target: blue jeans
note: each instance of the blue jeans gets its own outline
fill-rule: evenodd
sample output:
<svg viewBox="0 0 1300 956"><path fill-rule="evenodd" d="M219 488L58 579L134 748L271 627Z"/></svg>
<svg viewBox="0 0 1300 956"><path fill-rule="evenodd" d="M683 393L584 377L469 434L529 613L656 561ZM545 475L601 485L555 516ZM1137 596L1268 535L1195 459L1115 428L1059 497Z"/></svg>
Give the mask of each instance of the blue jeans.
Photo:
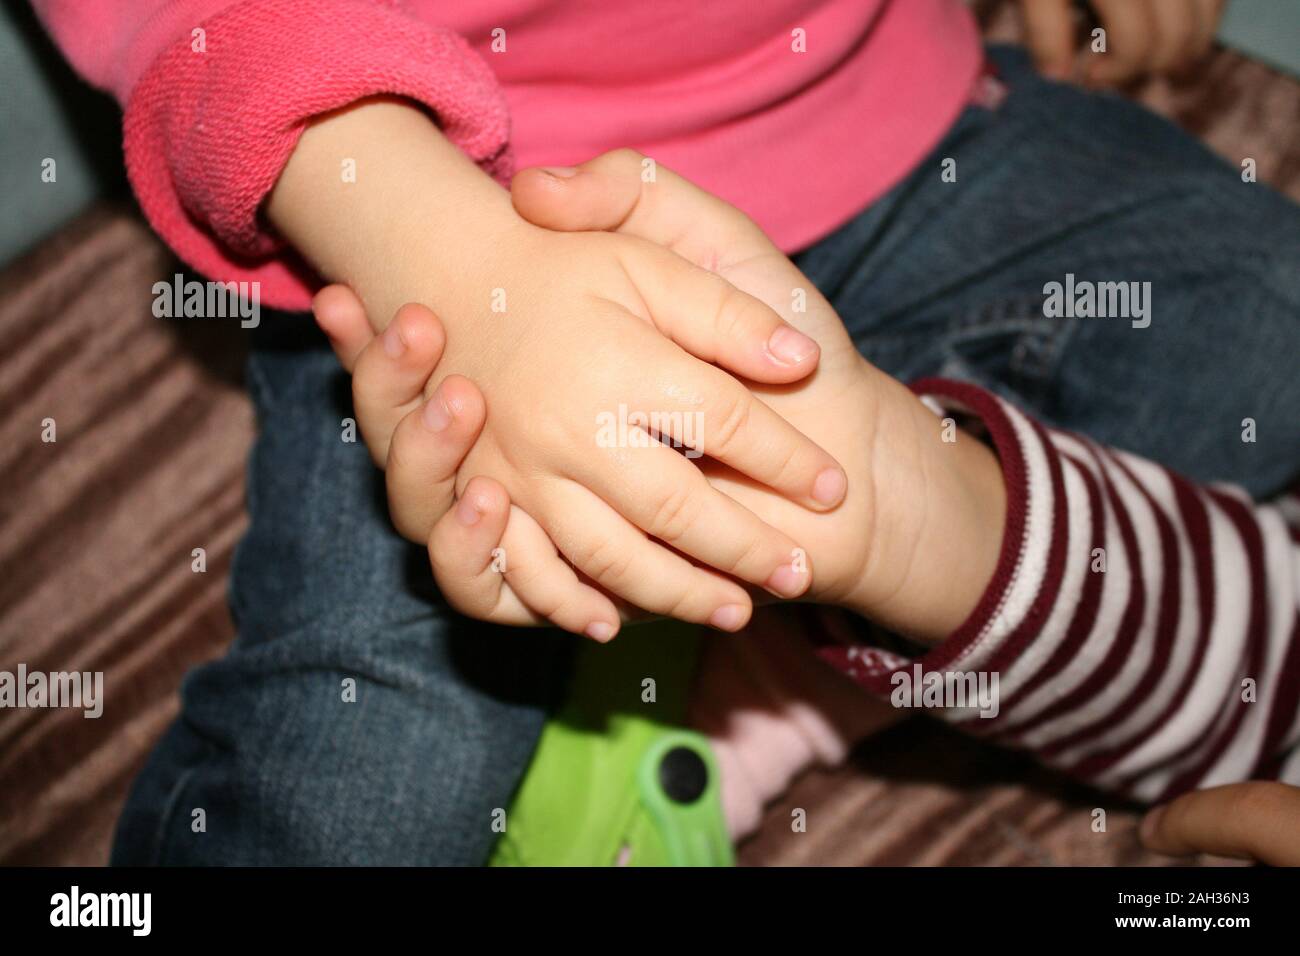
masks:
<svg viewBox="0 0 1300 956"><path fill-rule="evenodd" d="M1231 480L1263 498L1283 488L1300 473L1300 208L1263 184L1250 182L1179 129L1115 95L1093 94L1040 79L1019 49L995 48L991 55L1010 93L997 110L969 107L938 147L905 182L841 229L795 259L835 306L864 355L904 382L935 373L980 384L1032 411L1044 421L1158 461L1200 481ZM1068 273L1083 281L1150 282L1150 325L1139 329L1126 318L1046 318L1044 284L1065 281ZM957 183L941 181L943 159L956 159ZM1245 418L1254 419L1256 442L1241 441Z"/></svg>
<svg viewBox="0 0 1300 956"><path fill-rule="evenodd" d="M837 308L865 355L898 378L940 374L974 381L1009 397L1053 423L1153 458L1201 480L1232 480L1266 496L1300 472L1300 211L1263 185L1249 183L1177 129L1122 100L1043 82L1017 51L994 51L1011 95L997 110L969 107L935 152L887 196L797 259ZM461 619L443 604L432 587L425 553L399 539L387 520L382 481L361 444L341 441L341 420L351 414L346 379L323 341L302 317L277 317L264 323L248 371L261 429L249 470L250 529L237 554L230 592L240 636L225 658L195 670L184 683L182 710L136 783L119 824L114 863L471 864L484 861L493 837L493 809L507 806L566 673L571 640L553 632L505 631ZM1079 280L1151 282L1151 324L1140 329L1124 318L1045 318L1043 287L1069 273ZM1243 418L1255 419L1257 442L1241 441ZM942 181L944 158L956 159L957 183Z"/></svg>

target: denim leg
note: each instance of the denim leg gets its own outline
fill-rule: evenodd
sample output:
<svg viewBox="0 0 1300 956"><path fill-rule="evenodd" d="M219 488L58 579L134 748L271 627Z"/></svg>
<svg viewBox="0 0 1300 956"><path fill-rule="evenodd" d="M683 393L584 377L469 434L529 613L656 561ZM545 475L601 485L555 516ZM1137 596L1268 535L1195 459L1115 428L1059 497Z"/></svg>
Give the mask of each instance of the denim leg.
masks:
<svg viewBox="0 0 1300 956"><path fill-rule="evenodd" d="M1239 169L1227 164L1168 122L1120 98L1041 80L1019 50L993 51L1009 95L997 110L969 107L942 143L905 182L838 232L799 256L799 263L836 306L864 355L904 381L932 373L965 379L993 389L1054 424L1154 459L1201 481L1230 480L1263 497L1281 489L1300 469L1300 208L1262 183L1243 183ZM1044 286L1068 275L1091 282L1150 282L1150 326L1136 329L1127 318L1046 318ZM941 162L955 159L957 182L943 182ZM1256 442L1243 442L1244 419L1253 419Z"/></svg>
<svg viewBox="0 0 1300 956"><path fill-rule="evenodd" d="M494 628L458 617L436 596L425 551L402 540L389 524L381 477L362 444L342 442L342 419L352 415L347 380L329 350L263 342L249 362L250 386L259 413L260 433L250 464L248 494L251 525L237 552L230 595L239 635L226 657L195 670L184 682L181 712L137 780L118 828L112 861L121 864L474 864L485 862L493 837L493 809L507 807L567 668L570 642L558 633ZM298 318L274 316L281 327L266 337L297 345L309 336ZM198 809L204 812L206 832L194 832Z"/></svg>

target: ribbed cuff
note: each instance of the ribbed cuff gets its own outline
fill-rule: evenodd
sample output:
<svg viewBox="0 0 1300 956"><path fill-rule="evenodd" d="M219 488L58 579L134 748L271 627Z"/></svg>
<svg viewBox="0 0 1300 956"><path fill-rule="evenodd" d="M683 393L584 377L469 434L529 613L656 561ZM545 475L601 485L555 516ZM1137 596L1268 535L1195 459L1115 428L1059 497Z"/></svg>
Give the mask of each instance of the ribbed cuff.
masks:
<svg viewBox="0 0 1300 956"><path fill-rule="evenodd" d="M170 45L144 73L130 98L124 120L124 148L129 177L149 222L188 265L221 281L259 281L262 304L285 309L307 309L317 281L260 218L259 207L275 184L309 119L366 97L385 94L407 97L428 107L445 135L489 173L504 180L509 175L508 115L504 97L489 68L461 37L384 6L353 0L246 0L202 23L202 51L190 35Z"/></svg>

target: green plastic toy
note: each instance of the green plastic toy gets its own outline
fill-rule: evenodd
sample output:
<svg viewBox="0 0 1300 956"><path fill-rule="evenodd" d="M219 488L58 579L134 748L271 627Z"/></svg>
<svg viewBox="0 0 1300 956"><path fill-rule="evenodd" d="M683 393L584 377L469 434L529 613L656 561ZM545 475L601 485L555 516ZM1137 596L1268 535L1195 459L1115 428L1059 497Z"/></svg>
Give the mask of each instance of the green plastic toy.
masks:
<svg viewBox="0 0 1300 956"><path fill-rule="evenodd" d="M684 729L688 689L698 654L699 629L675 623L655 623L628 628L608 645L582 644L577 657L572 685L565 705L545 726L534 758L506 816L506 826L489 861L495 866L731 866L735 860L720 805L718 768L706 738Z"/></svg>

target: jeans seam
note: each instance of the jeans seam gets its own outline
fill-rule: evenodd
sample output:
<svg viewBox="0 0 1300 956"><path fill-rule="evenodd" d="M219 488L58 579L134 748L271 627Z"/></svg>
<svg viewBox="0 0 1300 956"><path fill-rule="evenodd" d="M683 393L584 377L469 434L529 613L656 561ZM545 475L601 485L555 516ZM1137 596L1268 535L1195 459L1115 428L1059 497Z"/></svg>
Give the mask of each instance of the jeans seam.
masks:
<svg viewBox="0 0 1300 956"><path fill-rule="evenodd" d="M164 865L164 851L168 841L168 835L176 810L194 775L200 767L196 764L188 767L180 774L160 813L156 831L153 838L150 857L151 865L158 866Z"/></svg>

